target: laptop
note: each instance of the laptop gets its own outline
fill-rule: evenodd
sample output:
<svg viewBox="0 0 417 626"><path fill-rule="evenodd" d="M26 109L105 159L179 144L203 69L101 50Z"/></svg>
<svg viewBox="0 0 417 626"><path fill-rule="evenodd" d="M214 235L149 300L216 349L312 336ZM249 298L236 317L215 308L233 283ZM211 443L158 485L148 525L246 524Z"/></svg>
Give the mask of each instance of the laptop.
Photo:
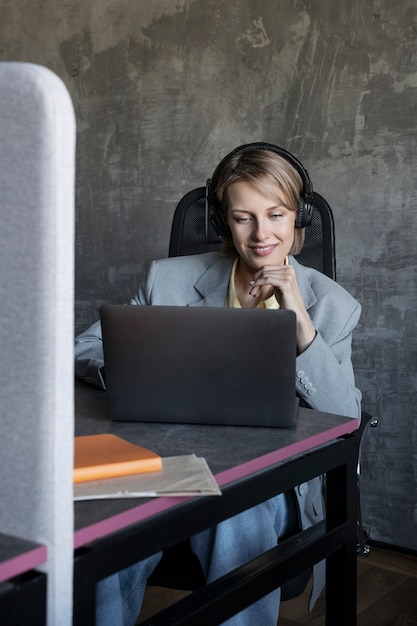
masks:
<svg viewBox="0 0 417 626"><path fill-rule="evenodd" d="M291 427L295 424L298 406L295 387L296 329L296 317L294 312L287 310L249 309L206 307L117 305L107 304L100 308L105 366L105 375L110 416L113 420L128 421L235 425L248 426Z"/></svg>

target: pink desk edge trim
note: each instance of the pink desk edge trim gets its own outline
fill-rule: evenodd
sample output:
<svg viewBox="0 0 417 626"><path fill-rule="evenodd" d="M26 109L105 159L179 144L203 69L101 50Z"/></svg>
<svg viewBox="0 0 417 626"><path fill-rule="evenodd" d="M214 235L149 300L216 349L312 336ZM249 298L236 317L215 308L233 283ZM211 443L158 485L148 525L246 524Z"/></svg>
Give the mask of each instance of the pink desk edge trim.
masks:
<svg viewBox="0 0 417 626"><path fill-rule="evenodd" d="M3 582L13 577L26 572L39 566L47 561L47 546L39 546L39 547L0 563L0 582Z"/></svg>
<svg viewBox="0 0 417 626"><path fill-rule="evenodd" d="M291 457L307 452L330 441L350 433L359 428L360 420L353 419L296 443L279 449L230 469L215 475L217 481L220 487L277 463L286 460ZM159 497L154 500L145 503L124 512L101 521L79 530L74 533L74 549L106 536L120 529L168 509L186 501L190 497Z"/></svg>

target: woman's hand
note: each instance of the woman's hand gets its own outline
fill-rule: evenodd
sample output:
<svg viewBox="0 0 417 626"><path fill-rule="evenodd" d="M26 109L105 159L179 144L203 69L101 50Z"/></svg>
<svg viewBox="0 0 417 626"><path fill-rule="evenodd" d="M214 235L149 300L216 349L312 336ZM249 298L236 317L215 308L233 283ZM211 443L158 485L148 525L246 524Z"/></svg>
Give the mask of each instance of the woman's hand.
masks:
<svg viewBox="0 0 417 626"><path fill-rule="evenodd" d="M281 308L285 309L292 310L296 313L297 322L296 326L297 330L297 348L299 353L305 351L314 340L316 335L316 331L312 323L303 301L296 278L294 270L291 265L281 265L277 266L265 266L254 275L249 293L253 296L256 297L263 286L272 286L275 297Z"/></svg>

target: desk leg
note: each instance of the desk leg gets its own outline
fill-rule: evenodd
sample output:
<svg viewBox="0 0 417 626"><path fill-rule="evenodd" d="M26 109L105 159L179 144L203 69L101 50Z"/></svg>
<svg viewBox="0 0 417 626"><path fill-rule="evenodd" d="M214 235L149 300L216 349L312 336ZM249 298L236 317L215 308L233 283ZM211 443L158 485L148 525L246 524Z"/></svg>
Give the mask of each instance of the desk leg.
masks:
<svg viewBox="0 0 417 626"><path fill-rule="evenodd" d="M45 626L46 622L46 598L47 578L45 573L40 572L33 570L0 584L0 622L1 626Z"/></svg>
<svg viewBox="0 0 417 626"><path fill-rule="evenodd" d="M331 626L356 626L357 614L357 568L356 539L356 461L354 457L346 464L327 473L327 527L331 528L334 524L345 524L344 543L333 553L327 558L326 577L326 625Z"/></svg>
<svg viewBox="0 0 417 626"><path fill-rule="evenodd" d="M74 586L73 595L74 599L73 606L73 626L81 626L85 624L95 624L95 610L96 574L95 570L89 567L90 563L88 560L87 563L81 562L75 557L74 564Z"/></svg>

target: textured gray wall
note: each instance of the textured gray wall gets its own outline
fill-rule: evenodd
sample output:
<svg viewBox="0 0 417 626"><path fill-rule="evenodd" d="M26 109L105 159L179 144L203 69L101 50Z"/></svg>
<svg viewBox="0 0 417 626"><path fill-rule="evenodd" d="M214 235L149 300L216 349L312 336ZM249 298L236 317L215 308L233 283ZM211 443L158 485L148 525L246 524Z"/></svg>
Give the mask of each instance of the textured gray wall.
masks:
<svg viewBox="0 0 417 626"><path fill-rule="evenodd" d="M366 408L380 416L379 428L370 432L364 444L363 485L365 521L375 539L417 549L416 460L416 302L416 188L417 6L414 0L304 0L152 0L41 0L0 0L0 60L28 60L46 65L63 78L73 97L78 123L76 283L76 330L83 329L98 316L98 307L103 301L126 302L134 292L150 259L167 255L171 216L180 197L191 188L202 185L221 156L240 143L267 139L291 149L306 165L317 191L326 196L335 211L339 281L363 303L364 312L355 340L354 361Z"/></svg>

